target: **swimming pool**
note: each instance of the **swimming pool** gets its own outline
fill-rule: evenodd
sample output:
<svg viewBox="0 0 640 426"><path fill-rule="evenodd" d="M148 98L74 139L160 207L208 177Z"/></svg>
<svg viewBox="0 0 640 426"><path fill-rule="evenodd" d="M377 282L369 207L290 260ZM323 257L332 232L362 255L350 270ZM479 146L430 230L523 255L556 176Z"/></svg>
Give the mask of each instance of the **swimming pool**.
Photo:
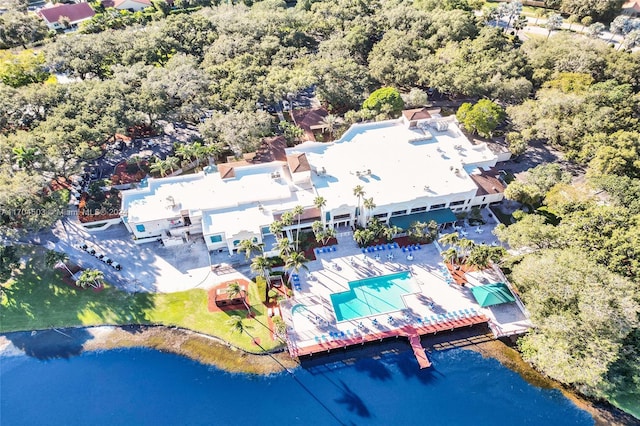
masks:
<svg viewBox="0 0 640 426"><path fill-rule="evenodd" d="M367 316L392 312L405 308L405 304L402 298L403 295L419 292L419 288L408 271L349 282L350 291L330 294L330 298L338 321L352 320Z"/></svg>

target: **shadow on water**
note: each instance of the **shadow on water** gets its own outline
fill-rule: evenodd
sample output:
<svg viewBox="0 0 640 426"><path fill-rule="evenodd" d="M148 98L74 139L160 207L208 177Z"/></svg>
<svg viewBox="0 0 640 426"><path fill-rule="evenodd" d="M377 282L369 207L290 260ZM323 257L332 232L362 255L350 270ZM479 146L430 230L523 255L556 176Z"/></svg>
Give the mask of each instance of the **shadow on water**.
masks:
<svg viewBox="0 0 640 426"><path fill-rule="evenodd" d="M335 400L337 403L345 405L347 409L351 412L353 412L360 417L368 418L371 417L371 413L365 405L361 398L355 393L341 380L339 380L339 387L343 393L343 395Z"/></svg>
<svg viewBox="0 0 640 426"><path fill-rule="evenodd" d="M85 329L73 329L53 330L54 329L35 332L17 332L5 334L5 337L28 356L43 360L58 358L69 358L73 356L79 355L82 351L84 343L94 337Z"/></svg>

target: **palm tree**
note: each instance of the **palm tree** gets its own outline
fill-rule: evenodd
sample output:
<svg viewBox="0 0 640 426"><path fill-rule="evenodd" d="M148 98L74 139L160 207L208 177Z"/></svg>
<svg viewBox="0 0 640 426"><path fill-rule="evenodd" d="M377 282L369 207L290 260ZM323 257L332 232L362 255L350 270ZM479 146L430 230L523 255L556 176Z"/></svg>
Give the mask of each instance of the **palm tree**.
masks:
<svg viewBox="0 0 640 426"><path fill-rule="evenodd" d="M463 259L463 263L466 263L468 257L471 251L476 245L474 241L470 239L463 238L458 241L457 246L460 251L461 251Z"/></svg>
<svg viewBox="0 0 640 426"><path fill-rule="evenodd" d="M402 228L399 227L395 225L391 226L384 226L382 229L382 234L385 238L388 241L394 240L392 239L396 237L396 235L402 232Z"/></svg>
<svg viewBox="0 0 640 426"><path fill-rule="evenodd" d="M324 224L326 222L324 212L324 207L326 207L326 200L324 197L320 196L316 196L314 199L314 206L320 210L321 214L321 220Z"/></svg>
<svg viewBox="0 0 640 426"><path fill-rule="evenodd" d="M262 243L258 243L248 239L240 241L237 251L240 252L244 252L247 260L251 257L254 252L259 253L263 252L264 245Z"/></svg>
<svg viewBox="0 0 640 426"><path fill-rule="evenodd" d="M194 144L188 144L184 144L178 145L176 149L175 150L175 154L183 159L183 163L186 163L194 157L195 153L195 149Z"/></svg>
<svg viewBox="0 0 640 426"><path fill-rule="evenodd" d="M459 241L459 236L458 232L453 232L455 233L446 234L442 235L442 236L438 241L440 244L449 246L453 247L457 246L457 245Z"/></svg>
<svg viewBox="0 0 640 426"><path fill-rule="evenodd" d="M506 252L503 247L494 247L483 245L476 245L471 250L466 263L471 266L474 266L481 270L489 267L491 263L500 263Z"/></svg>
<svg viewBox="0 0 640 426"><path fill-rule="evenodd" d="M30 148L22 146L17 146L12 149L13 154L15 155L16 163L21 169L27 167L32 166L37 160L38 154L38 150L35 148Z"/></svg>
<svg viewBox="0 0 640 426"><path fill-rule="evenodd" d="M449 263L452 264L457 263L458 257L458 253L456 249L452 247L440 253L445 263Z"/></svg>
<svg viewBox="0 0 640 426"><path fill-rule="evenodd" d="M363 206L366 211L370 212L377 207L372 197L371 198L365 199L364 198ZM368 221L368 216L369 215L365 214L365 227Z"/></svg>
<svg viewBox="0 0 640 426"><path fill-rule="evenodd" d="M141 157L137 155L133 155L133 156L126 160L127 164L136 164L136 165L138 168L138 170L142 171L141 166L142 159Z"/></svg>
<svg viewBox="0 0 640 426"><path fill-rule="evenodd" d="M556 13L549 16L547 20L546 26L548 30L548 33L547 40L550 36L551 32L557 30L561 28L563 23L563 19L561 15Z"/></svg>
<svg viewBox="0 0 640 426"><path fill-rule="evenodd" d="M327 116L323 117L322 122L322 123L326 128L326 129L329 133L331 138L333 139L336 128L338 117L332 114L328 114Z"/></svg>
<svg viewBox="0 0 640 426"><path fill-rule="evenodd" d="M179 166L180 162L178 158L173 156L169 156L164 160L167 168L169 168L172 173L173 173L178 166Z"/></svg>
<svg viewBox="0 0 640 426"><path fill-rule="evenodd" d="M282 222L283 221L275 221L273 222L272 222L269 228L270 232L275 235L278 239L282 237L283 227L284 226Z"/></svg>
<svg viewBox="0 0 640 426"><path fill-rule="evenodd" d="M297 217L297 227L296 231L295 250L298 251L299 249L299 234L300 228L301 216L304 212L304 208L302 206L298 205L293 208L292 214Z"/></svg>
<svg viewBox="0 0 640 426"><path fill-rule="evenodd" d="M248 326L244 325L242 316L237 315L233 315L226 321L227 325L230 325L231 327L232 332L237 332L241 334L247 331Z"/></svg>
<svg viewBox="0 0 640 426"><path fill-rule="evenodd" d="M359 223L359 218L361 205L361 201L365 194L365 193L364 189L362 185L357 185L357 186L353 188L353 195L357 197L358 201L358 214L355 221Z"/></svg>
<svg viewBox="0 0 640 426"><path fill-rule="evenodd" d="M155 161L150 165L150 171L153 173L158 173L161 177L165 177L168 169L167 164L162 160L157 157L155 157Z"/></svg>
<svg viewBox="0 0 640 426"><path fill-rule="evenodd" d="M270 260L263 255L261 256L257 256L253 258L250 267L252 271L258 273L258 275L266 279L269 273L271 266Z"/></svg>
<svg viewBox="0 0 640 426"><path fill-rule="evenodd" d="M288 238L285 237L283 238L278 239L277 244L280 254L280 256L284 258L292 253L292 248L291 243Z"/></svg>
<svg viewBox="0 0 640 426"><path fill-rule="evenodd" d="M227 289L227 293L231 299L240 296L243 303L248 313L252 313L251 312L250 308L246 301L246 293L237 281L235 281L228 284Z"/></svg>
<svg viewBox="0 0 640 426"><path fill-rule="evenodd" d="M289 278L290 281L293 272L298 273L302 269L309 270L305 263L308 261L302 252L296 252L294 251L286 257L285 262L285 269L290 269Z"/></svg>
<svg viewBox="0 0 640 426"><path fill-rule="evenodd" d="M49 267L53 268L58 265L62 265L66 269L70 276L73 276L73 274L67 266L66 263L69 259L68 255L63 252L59 252L52 250L47 250L45 257L45 264Z"/></svg>
<svg viewBox="0 0 640 426"><path fill-rule="evenodd" d="M76 281L76 284L83 288L90 286L96 288L100 287L104 278L104 274L100 270L94 269L85 269L80 275Z"/></svg>

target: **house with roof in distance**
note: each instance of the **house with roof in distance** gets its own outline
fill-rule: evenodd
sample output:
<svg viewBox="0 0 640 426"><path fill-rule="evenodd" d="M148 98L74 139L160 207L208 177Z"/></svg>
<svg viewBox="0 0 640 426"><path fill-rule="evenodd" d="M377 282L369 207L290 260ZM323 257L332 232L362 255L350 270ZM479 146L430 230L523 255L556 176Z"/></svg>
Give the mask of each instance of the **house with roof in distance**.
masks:
<svg viewBox="0 0 640 426"><path fill-rule="evenodd" d="M327 226L347 229L363 225L372 218L406 229L412 222L434 220L441 224L455 222L457 213L499 202L503 199L504 185L496 168L499 157L484 144L472 144L459 129L454 117L442 117L435 112L422 111L406 114L396 120L353 124L339 140L327 143L309 141L288 149L280 137L268 140L252 159L210 166L200 174L148 180L147 187L122 191L122 220L138 242L153 241L159 238L178 238L186 241L192 234L202 235L210 251L225 250L232 253L244 238L265 244L269 252L276 238L271 234L270 225L296 206L303 206L299 229L310 229L316 220ZM375 207L369 210L363 210L362 200L353 194L356 186L362 187L366 198L373 198ZM298 220L283 229L291 240L298 225ZM327 201L321 211L313 203L319 195Z"/></svg>
<svg viewBox="0 0 640 426"><path fill-rule="evenodd" d="M38 11L38 15L42 18L46 25L52 30L63 30L68 28L72 29L76 28L81 22L91 19L95 14L95 12L88 3L84 2L83 3L63 4L48 5Z"/></svg>
<svg viewBox="0 0 640 426"><path fill-rule="evenodd" d="M630 0L625 2L622 6L621 10L622 14L628 15L634 17L640 16L640 1L636 0Z"/></svg>
<svg viewBox="0 0 640 426"><path fill-rule="evenodd" d="M140 11L146 8L153 6L150 0L103 0L101 3L104 8L114 8L118 10L127 10L131 12L135 12Z"/></svg>

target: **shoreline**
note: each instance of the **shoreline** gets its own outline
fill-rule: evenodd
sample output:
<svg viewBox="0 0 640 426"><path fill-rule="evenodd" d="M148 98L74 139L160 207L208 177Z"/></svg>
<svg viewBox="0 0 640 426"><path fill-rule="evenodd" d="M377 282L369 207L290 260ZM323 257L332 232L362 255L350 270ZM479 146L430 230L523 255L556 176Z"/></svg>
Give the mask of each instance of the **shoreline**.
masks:
<svg viewBox="0 0 640 426"><path fill-rule="evenodd" d="M228 372L235 373L267 375L280 373L300 366L298 360L292 359L286 350L262 354L252 354L236 348L217 338L187 330L162 326L135 325L131 326L99 326L43 330L32 332L15 332L0 334L0 356L27 355L42 359L76 356L86 351L99 351L143 347L180 355L205 365L210 365ZM487 358L494 358L507 368L519 374L528 384L547 389L557 389L577 406L590 414L597 425L631 425L640 424L639 420L609 403L590 400L561 384L544 376L523 360L515 349L504 342L472 329L426 337L424 344L428 351L437 351L458 348L475 351Z"/></svg>
<svg viewBox="0 0 640 426"><path fill-rule="evenodd" d="M467 348L479 353L486 358L494 358L507 368L517 373L528 383L541 388L558 390L578 407L586 411L593 417L596 426L622 425L640 425L640 420L618 408L606 401L593 400L580 394L559 382L545 376L521 358L518 352L508 344L500 340L496 339L477 343Z"/></svg>

